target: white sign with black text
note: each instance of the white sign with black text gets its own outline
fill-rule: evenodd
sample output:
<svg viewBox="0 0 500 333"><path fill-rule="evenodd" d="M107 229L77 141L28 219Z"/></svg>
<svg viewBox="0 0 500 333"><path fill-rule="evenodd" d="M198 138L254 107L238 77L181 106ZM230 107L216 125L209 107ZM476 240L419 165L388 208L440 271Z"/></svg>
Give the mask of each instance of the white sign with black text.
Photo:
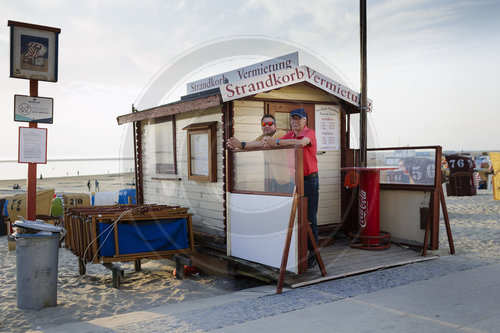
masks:
<svg viewBox="0 0 500 333"><path fill-rule="evenodd" d="M282 70L271 74L262 75L232 83L225 84L219 87L223 101L225 102L273 90L303 82L309 83L332 95L337 97L355 106L359 107L360 103L360 95L356 92L344 85L333 80L306 66L302 66L294 68ZM368 99L368 111L371 112L372 108L372 101Z"/></svg>
<svg viewBox="0 0 500 333"><path fill-rule="evenodd" d="M47 129L43 128L39 128L19 127L19 140L18 163L33 163L46 164L47 160Z"/></svg>
<svg viewBox="0 0 500 333"><path fill-rule="evenodd" d="M216 88L224 84L230 83L252 78L253 77L264 75L283 70L298 67L298 52L293 53L274 58L266 61L251 65L227 72L199 80L187 84L187 94L199 93L200 92Z"/></svg>
<svg viewBox="0 0 500 333"><path fill-rule="evenodd" d="M340 151L340 111L338 106L334 105L315 105L315 122L316 126L317 148L318 151Z"/></svg>
<svg viewBox="0 0 500 333"><path fill-rule="evenodd" d="M34 97L22 95L14 95L14 121L28 122L47 123L52 124L53 120L53 98L39 97Z"/></svg>

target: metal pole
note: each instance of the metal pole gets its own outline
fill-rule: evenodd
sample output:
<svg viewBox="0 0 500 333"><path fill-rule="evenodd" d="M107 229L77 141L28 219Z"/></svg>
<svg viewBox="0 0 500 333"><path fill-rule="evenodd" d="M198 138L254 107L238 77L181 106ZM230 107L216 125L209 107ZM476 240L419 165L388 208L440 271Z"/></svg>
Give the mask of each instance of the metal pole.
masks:
<svg viewBox="0 0 500 333"><path fill-rule="evenodd" d="M360 59L361 63L360 70L361 87L360 98L360 166L363 167L367 166L367 92L367 61L366 38L366 0L360 0Z"/></svg>
<svg viewBox="0 0 500 333"><path fill-rule="evenodd" d="M28 163L28 168L27 191L27 207L26 218L29 220L36 220L36 187L37 179L36 181L37 163ZM30 97L38 97L38 80L30 79ZM30 128L37 128L37 122L30 122L29 125Z"/></svg>

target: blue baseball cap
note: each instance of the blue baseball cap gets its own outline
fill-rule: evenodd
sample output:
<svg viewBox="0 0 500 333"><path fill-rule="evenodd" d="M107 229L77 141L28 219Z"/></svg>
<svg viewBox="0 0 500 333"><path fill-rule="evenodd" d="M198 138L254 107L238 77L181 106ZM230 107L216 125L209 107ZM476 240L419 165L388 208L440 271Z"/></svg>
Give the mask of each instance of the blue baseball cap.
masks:
<svg viewBox="0 0 500 333"><path fill-rule="evenodd" d="M298 109L294 109L296 110L291 111L290 116L291 117L295 115L300 117L303 118L307 118L307 114L305 110L306 109L300 108Z"/></svg>

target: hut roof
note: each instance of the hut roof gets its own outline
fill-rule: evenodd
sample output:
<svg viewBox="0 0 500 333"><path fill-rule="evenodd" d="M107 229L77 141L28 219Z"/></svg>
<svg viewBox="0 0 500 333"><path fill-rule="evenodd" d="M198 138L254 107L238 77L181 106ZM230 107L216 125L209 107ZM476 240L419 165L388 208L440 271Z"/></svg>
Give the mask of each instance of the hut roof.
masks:
<svg viewBox="0 0 500 333"><path fill-rule="evenodd" d="M359 94L327 77L317 72L306 66L299 67L256 77L224 85L218 88L184 96L178 101L144 110L135 112L117 117L118 125L132 122L177 114L185 112L206 109L212 107L220 106L225 101L237 99L248 98L262 92L277 90L284 87L300 84L304 84L321 90L344 101L348 113L357 113L359 105ZM238 96L234 96L240 87L244 93ZM287 79L281 83L280 77Z"/></svg>

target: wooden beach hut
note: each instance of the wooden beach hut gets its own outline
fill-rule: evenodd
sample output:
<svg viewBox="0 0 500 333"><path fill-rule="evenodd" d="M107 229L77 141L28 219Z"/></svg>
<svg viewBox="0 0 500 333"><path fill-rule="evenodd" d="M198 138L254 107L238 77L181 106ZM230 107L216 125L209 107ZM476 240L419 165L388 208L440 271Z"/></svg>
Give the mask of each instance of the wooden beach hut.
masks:
<svg viewBox="0 0 500 333"><path fill-rule="evenodd" d="M423 259L414 253L410 255L379 253L349 249L348 242L340 237L334 242L334 236L356 232L358 214L356 184L345 183L353 176L341 168L357 165L357 150L352 148L350 142L353 115L359 112L359 93L305 65L255 76L184 96L179 101L123 115L117 118L118 124L132 123L134 135L136 183L138 203L176 205L189 208L198 250L229 262L229 266L245 273L276 278L282 257L290 214L294 199L292 193L274 193L269 190L269 154L277 154L279 149L228 150L225 143L233 135L243 141L252 141L262 133L260 125L261 117L267 113L274 114L279 129L289 129L289 111L303 107L308 115L308 127L315 130L318 140L318 159L320 186L318 220L321 250L330 278L344 274L363 271ZM374 149L369 151L369 164L397 166L401 158L415 157L413 162L417 171L424 166L427 177L425 183L413 181L406 183L390 172L381 173L381 225L403 243L423 247L426 230L431 234L428 248L437 250L440 194L440 173L433 173L441 162L441 147L430 147ZM291 286L324 279L317 271L308 272L304 258L307 254L306 212L303 197L301 147L286 148L291 181L296 186L298 195L298 214L294 225L287 268ZM420 163L416 151L425 153L432 167ZM346 259L343 263L339 263L339 250ZM356 266L356 255L362 263Z"/></svg>

